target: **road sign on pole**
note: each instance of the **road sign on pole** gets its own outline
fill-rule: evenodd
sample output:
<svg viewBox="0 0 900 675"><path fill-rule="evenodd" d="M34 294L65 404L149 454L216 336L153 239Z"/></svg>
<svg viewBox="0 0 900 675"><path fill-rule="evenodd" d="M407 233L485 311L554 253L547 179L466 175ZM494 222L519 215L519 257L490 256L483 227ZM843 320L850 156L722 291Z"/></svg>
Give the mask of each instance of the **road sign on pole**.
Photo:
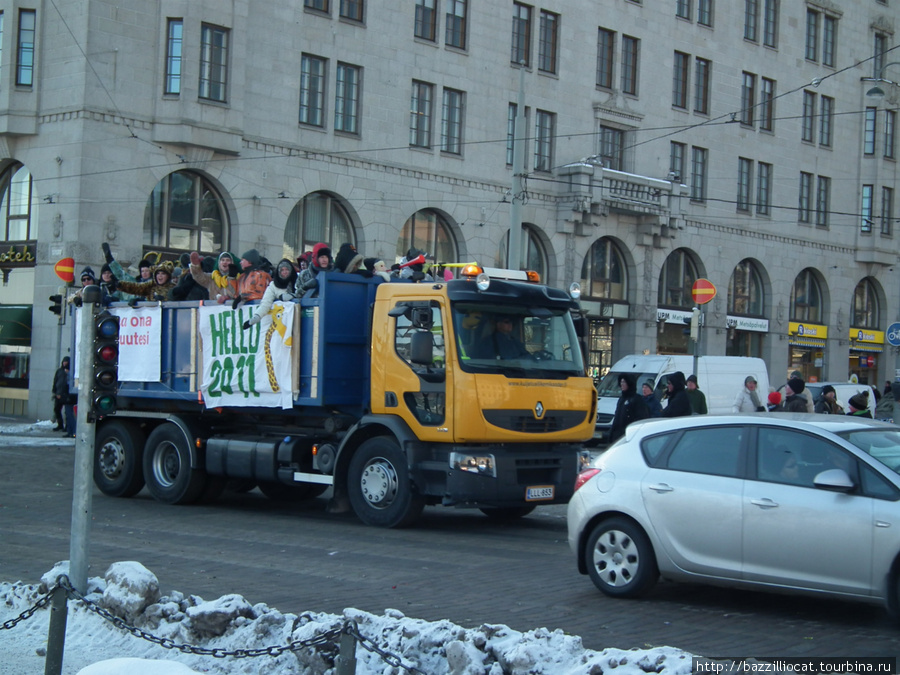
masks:
<svg viewBox="0 0 900 675"><path fill-rule="evenodd" d="M54 270L59 278L68 283L74 282L74 268L75 262L73 258L63 258L54 265Z"/></svg>
<svg viewBox="0 0 900 675"><path fill-rule="evenodd" d="M704 278L700 278L695 281L692 287L692 297L695 303L700 304L705 304L712 300L716 295L716 287L712 282Z"/></svg>
<svg viewBox="0 0 900 675"><path fill-rule="evenodd" d="M887 337L888 343L892 346L900 346L900 322L896 322L891 324L888 328L887 333Z"/></svg>

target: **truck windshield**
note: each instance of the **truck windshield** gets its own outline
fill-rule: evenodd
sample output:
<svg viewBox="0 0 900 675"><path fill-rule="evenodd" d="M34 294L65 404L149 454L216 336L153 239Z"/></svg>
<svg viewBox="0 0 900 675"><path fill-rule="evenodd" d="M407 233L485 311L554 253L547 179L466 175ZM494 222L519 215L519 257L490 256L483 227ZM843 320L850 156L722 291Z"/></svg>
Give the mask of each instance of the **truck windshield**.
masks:
<svg viewBox="0 0 900 675"><path fill-rule="evenodd" d="M463 303L455 303L453 307L454 332L462 369L469 372L502 372L510 376L521 377L562 378L574 375L584 375L583 359L570 314L567 309L539 308L510 305Z"/></svg>

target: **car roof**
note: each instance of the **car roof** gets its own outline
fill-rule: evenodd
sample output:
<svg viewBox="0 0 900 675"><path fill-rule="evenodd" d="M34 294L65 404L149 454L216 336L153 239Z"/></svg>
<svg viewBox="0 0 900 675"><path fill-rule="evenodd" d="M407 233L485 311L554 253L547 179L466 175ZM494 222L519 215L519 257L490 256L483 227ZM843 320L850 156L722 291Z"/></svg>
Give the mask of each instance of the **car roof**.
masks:
<svg viewBox="0 0 900 675"><path fill-rule="evenodd" d="M626 437L643 436L666 430L676 430L706 426L717 426L741 424L782 426L809 431L822 430L832 433L844 432L859 429L892 427L896 426L887 423L866 418L846 416L803 413L747 413L743 414L713 415L696 415L672 418L652 418L633 422L626 428Z"/></svg>

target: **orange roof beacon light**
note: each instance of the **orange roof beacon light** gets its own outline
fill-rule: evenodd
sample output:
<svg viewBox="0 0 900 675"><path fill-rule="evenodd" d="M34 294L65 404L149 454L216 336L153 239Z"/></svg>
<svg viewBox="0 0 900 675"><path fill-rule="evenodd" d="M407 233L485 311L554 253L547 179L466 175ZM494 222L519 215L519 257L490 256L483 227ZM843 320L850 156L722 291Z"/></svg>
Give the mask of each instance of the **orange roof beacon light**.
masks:
<svg viewBox="0 0 900 675"><path fill-rule="evenodd" d="M541 280L538 272L533 270L526 270L526 276L528 281L532 283L540 283Z"/></svg>
<svg viewBox="0 0 900 675"><path fill-rule="evenodd" d="M481 267L474 263L467 263L462 269L459 276L473 279L483 272Z"/></svg>

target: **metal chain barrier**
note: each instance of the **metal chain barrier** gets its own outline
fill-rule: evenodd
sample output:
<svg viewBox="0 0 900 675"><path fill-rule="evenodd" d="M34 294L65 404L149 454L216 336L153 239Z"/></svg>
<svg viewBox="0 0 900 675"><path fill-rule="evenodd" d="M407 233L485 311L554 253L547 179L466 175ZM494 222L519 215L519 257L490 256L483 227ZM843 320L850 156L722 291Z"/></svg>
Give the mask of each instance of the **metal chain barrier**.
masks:
<svg viewBox="0 0 900 675"><path fill-rule="evenodd" d="M60 575L57 580L57 584L17 617L6 621L0 625L0 629L12 629L19 623L31 617L39 610L50 604L53 592L58 588L63 588L69 596L83 603L86 608L125 632L167 649L177 650L182 653L219 658L233 657L240 658L267 656L278 657L287 652L294 652L310 647L336 643L344 633L350 635L367 651L378 654L386 663L414 675L428 675L423 671L413 666L406 666L399 656L382 649L372 640L364 636L359 632L356 621L346 619L340 627L325 631L310 639L299 641L294 641L282 646L272 646L255 649L240 649L232 650L204 648L186 644L179 644L168 638L161 638L129 624L109 611L86 598L72 586L66 575Z"/></svg>

